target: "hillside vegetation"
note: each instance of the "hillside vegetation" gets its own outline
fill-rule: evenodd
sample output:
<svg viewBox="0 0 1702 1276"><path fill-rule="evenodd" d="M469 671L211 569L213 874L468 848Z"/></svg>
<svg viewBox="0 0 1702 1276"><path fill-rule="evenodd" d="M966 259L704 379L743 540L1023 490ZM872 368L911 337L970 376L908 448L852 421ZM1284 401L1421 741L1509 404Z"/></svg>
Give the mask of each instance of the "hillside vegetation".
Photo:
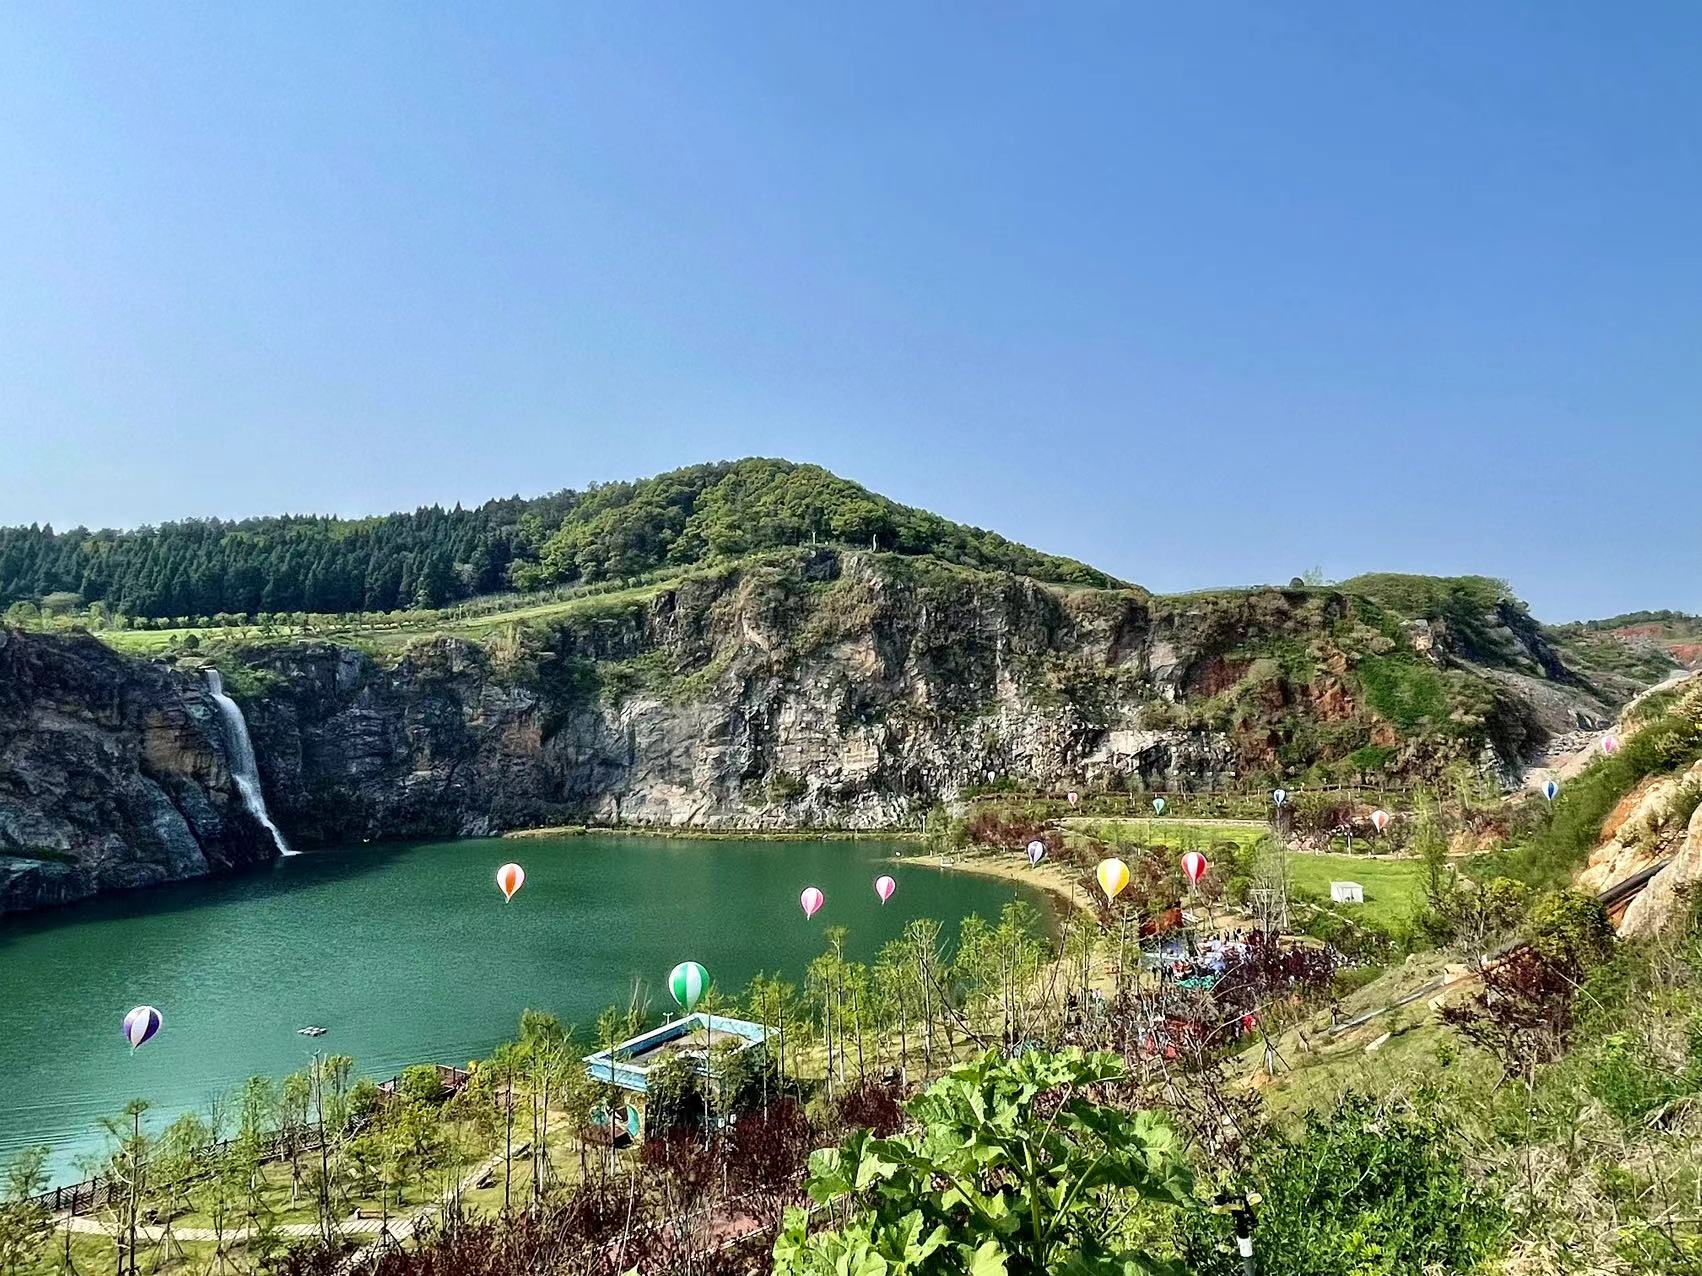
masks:
<svg viewBox="0 0 1702 1276"><path fill-rule="evenodd" d="M102 615L185 619L300 612L335 614L435 607L484 594L626 578L786 546L835 541L1053 580L1103 586L1118 583L1094 569L890 500L816 466L763 458L694 466L642 480L491 501L472 509L435 507L365 519L300 516L175 522L131 531L15 527L0 529L0 604L67 612L99 603Z"/></svg>

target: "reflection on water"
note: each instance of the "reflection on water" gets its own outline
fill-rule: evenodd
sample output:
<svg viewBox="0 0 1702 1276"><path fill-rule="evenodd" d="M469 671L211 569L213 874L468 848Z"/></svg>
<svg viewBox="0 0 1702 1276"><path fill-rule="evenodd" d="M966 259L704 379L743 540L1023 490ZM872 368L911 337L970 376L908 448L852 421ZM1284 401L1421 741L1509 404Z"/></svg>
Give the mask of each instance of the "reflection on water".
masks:
<svg viewBox="0 0 1702 1276"><path fill-rule="evenodd" d="M315 1049L353 1055L361 1071L382 1077L418 1060L464 1063L511 1034L521 1009L535 1007L584 1023L609 1003L625 1003L640 980L660 1014L667 970L681 959L701 960L724 987L740 989L757 970L779 970L798 981L829 925L847 925L851 955L864 960L918 915L950 922L975 911L991 916L1019 892L998 880L944 874L923 862L887 864L899 847L875 842L712 842L588 836L575 838L373 846L295 856L240 878L187 884L101 899L59 911L0 921L0 1061L8 1092L0 1106L0 1159L28 1143L50 1143L59 1180L77 1177L75 1158L97 1146L89 1127L134 1096L153 1100L161 1122L256 1073L278 1075L300 1068ZM124 1011L144 1002L160 1008L166 1021L158 1037L132 1056L118 1032ZM494 882L495 869L512 858L526 867L526 886L506 905ZM822 888L828 904L808 922L796 902L805 884ZM884 908L873 891L873 879L890 870L899 885ZM297 1034L307 1024L330 1029L317 1040ZM1021 893L1044 909L1038 892Z"/></svg>

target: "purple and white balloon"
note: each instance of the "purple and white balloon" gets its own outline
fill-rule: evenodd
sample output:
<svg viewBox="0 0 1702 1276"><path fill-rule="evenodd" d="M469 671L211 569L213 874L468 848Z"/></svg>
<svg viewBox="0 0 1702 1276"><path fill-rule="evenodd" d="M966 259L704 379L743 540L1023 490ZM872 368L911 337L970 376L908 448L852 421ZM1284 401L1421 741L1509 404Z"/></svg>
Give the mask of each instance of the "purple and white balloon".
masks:
<svg viewBox="0 0 1702 1276"><path fill-rule="evenodd" d="M123 1034L133 1051L154 1037L163 1023L162 1015L156 1008L149 1006L139 1006L128 1012L124 1018L122 1028Z"/></svg>

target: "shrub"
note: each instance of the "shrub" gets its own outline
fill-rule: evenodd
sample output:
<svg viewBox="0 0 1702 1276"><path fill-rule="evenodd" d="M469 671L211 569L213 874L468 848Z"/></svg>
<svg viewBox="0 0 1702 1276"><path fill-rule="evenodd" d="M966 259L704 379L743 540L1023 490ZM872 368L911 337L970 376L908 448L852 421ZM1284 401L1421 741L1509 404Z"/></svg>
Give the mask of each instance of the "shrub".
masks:
<svg viewBox="0 0 1702 1276"><path fill-rule="evenodd" d="M954 1069L910 1104L916 1130L886 1140L858 1130L840 1147L816 1153L810 1160L809 1192L818 1203L841 1202L843 1225L811 1234L807 1212L790 1210L774 1251L776 1276L822 1276L850 1272L966 1273L1127 1272L1150 1270L1149 1255L1124 1249L1115 1220L1142 1201L1182 1206L1191 1200L1191 1180L1176 1133L1154 1113L1111 1107L1098 1096L1127 1079L1124 1063L1112 1054L1030 1052L1006 1062L993 1051Z"/></svg>
<svg viewBox="0 0 1702 1276"><path fill-rule="evenodd" d="M1467 1272L1499 1253L1505 1243L1509 1217L1493 1195L1473 1183L1467 1171L1454 1124L1428 1104L1385 1107L1351 1094L1330 1112L1311 1115L1301 1136L1293 1142L1271 1141L1256 1151L1251 1169L1237 1186L1259 1193L1255 1239L1258 1270L1265 1276L1370 1276L1374 1273ZM1232 1240L1229 1219L1222 1215L1185 1214L1181 1240L1190 1271L1200 1276L1235 1276L1243 1269Z"/></svg>

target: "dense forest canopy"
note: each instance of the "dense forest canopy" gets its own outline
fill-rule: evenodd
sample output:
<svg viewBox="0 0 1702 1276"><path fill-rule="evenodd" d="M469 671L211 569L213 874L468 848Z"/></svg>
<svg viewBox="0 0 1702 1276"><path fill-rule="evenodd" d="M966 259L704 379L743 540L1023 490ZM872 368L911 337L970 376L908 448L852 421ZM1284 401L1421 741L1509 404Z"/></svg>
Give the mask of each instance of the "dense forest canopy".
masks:
<svg viewBox="0 0 1702 1276"><path fill-rule="evenodd" d="M767 458L697 465L647 479L565 490L538 498L494 500L472 509L435 507L364 519L304 516L178 522L130 531L14 527L0 529L0 608L16 603L100 604L117 615L159 617L272 612L340 613L438 607L480 594L605 580L811 541L843 542L1062 582L1102 586L1120 583L1080 562L1041 553L994 534L894 502L818 467Z"/></svg>

